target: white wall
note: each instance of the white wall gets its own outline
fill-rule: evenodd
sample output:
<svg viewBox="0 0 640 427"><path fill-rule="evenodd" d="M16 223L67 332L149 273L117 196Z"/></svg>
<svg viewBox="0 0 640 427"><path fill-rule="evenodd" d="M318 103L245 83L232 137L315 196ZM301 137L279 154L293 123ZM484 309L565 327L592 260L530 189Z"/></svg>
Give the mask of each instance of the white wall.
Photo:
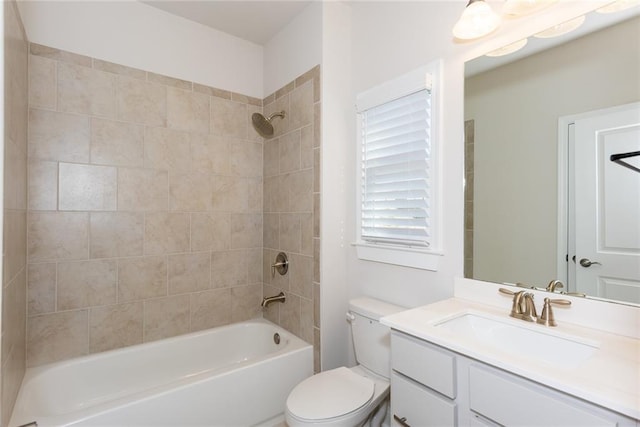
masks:
<svg viewBox="0 0 640 427"><path fill-rule="evenodd" d="M136 1L22 1L18 3L29 41L116 63L239 93L263 99L263 48L258 45L168 13Z"/></svg>
<svg viewBox="0 0 640 427"><path fill-rule="evenodd" d="M604 2L589 1L560 3L532 17L506 22L494 34L474 42L458 44L453 41L450 31L464 8L464 2L433 1L429 2L354 2L352 17L352 91L350 95L352 104L356 93L395 77L439 58L443 58L444 71L442 84L443 96L442 141L442 187L443 219L442 249L444 253L437 273L358 260L352 247L347 250L349 295L369 295L402 305L414 307L453 295L453 278L463 274L463 79L464 61L480 55L561 22L589 10L593 10ZM349 211L347 215L347 234L351 240L355 240L355 217L356 163L353 154L346 171L348 191L344 195ZM353 148L354 134L352 130L350 140Z"/></svg>
<svg viewBox="0 0 640 427"><path fill-rule="evenodd" d="M295 78L322 62L322 47L323 27L322 22L323 4L319 2L313 2L306 8L286 26L275 35L264 47L264 96L268 96Z"/></svg>
<svg viewBox="0 0 640 427"><path fill-rule="evenodd" d="M348 357L349 330L345 317L348 306L347 302L351 285L348 279L346 253L350 243L350 237L346 232L349 221L350 204L353 200L350 196L351 175L353 171L351 167L355 153L353 142L355 133L353 111L354 99L349 96L351 89L351 6L337 2L326 2L323 8L322 81L322 133L323 137L321 156L322 167L321 186L322 190L321 211L321 348L323 370L329 369L346 364Z"/></svg>

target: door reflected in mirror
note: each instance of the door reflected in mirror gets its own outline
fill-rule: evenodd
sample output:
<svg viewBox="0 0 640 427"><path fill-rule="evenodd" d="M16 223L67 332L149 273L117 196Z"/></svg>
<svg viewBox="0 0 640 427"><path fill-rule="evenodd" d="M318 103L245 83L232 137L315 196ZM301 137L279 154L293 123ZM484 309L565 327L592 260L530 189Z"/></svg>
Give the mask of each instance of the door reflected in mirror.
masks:
<svg viewBox="0 0 640 427"><path fill-rule="evenodd" d="M640 303L640 173L610 160L611 155L640 151L640 106L640 70L640 11L633 17L517 60L489 69L486 56L467 63L465 85L465 277L500 283L519 283L542 288L555 278L565 282L564 292L582 292L592 296L632 303ZM611 117L626 108L624 124Z"/></svg>

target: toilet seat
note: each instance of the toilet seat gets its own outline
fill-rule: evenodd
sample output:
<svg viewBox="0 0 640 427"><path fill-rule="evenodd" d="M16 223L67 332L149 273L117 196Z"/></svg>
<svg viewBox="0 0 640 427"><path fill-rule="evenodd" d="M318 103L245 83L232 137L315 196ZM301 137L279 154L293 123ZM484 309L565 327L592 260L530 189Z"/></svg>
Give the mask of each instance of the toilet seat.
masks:
<svg viewBox="0 0 640 427"><path fill-rule="evenodd" d="M296 386L290 394L287 400L287 408L290 414L301 420L324 420L338 417L356 411L366 405L373 399L375 388L374 382L370 379L357 374L345 367L341 367L318 374L306 379Z"/></svg>

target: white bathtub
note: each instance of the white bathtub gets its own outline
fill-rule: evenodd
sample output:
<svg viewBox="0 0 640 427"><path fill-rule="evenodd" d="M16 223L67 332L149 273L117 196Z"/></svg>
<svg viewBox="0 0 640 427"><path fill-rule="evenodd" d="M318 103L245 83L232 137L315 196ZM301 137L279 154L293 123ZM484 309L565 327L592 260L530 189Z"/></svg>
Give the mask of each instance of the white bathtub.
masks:
<svg viewBox="0 0 640 427"><path fill-rule="evenodd" d="M283 413L287 396L295 385L312 374L313 347L279 327L265 320L259 319L158 341L27 369L10 424L13 427L36 421L39 427L62 426L248 426L262 423ZM274 333L280 334L280 344L274 344Z"/></svg>

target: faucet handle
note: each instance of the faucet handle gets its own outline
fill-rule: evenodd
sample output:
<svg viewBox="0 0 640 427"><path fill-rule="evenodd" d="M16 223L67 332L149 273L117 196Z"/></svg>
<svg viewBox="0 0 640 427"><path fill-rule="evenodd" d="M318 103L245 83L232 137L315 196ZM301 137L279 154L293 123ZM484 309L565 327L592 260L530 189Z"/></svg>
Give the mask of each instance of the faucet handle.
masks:
<svg viewBox="0 0 640 427"><path fill-rule="evenodd" d="M563 299L556 299L544 298L544 304L541 316L538 318L537 323L542 324L546 326L557 326L554 316L552 308L552 304L567 306L571 306L571 301Z"/></svg>
<svg viewBox="0 0 640 427"><path fill-rule="evenodd" d="M512 296L515 295L515 292L512 291L505 288L499 288L499 292L504 294Z"/></svg>
<svg viewBox="0 0 640 427"><path fill-rule="evenodd" d="M526 291L522 290L523 291L514 292L510 290L503 288L499 288L499 292L506 295L513 296L513 300L512 309L510 315L512 317L520 319L523 319L523 313L525 312L525 308L522 302L522 298Z"/></svg>
<svg viewBox="0 0 640 427"><path fill-rule="evenodd" d="M552 280L548 285L547 284L546 291L553 292L555 292L556 289L559 289L564 287L563 283L559 280Z"/></svg>

